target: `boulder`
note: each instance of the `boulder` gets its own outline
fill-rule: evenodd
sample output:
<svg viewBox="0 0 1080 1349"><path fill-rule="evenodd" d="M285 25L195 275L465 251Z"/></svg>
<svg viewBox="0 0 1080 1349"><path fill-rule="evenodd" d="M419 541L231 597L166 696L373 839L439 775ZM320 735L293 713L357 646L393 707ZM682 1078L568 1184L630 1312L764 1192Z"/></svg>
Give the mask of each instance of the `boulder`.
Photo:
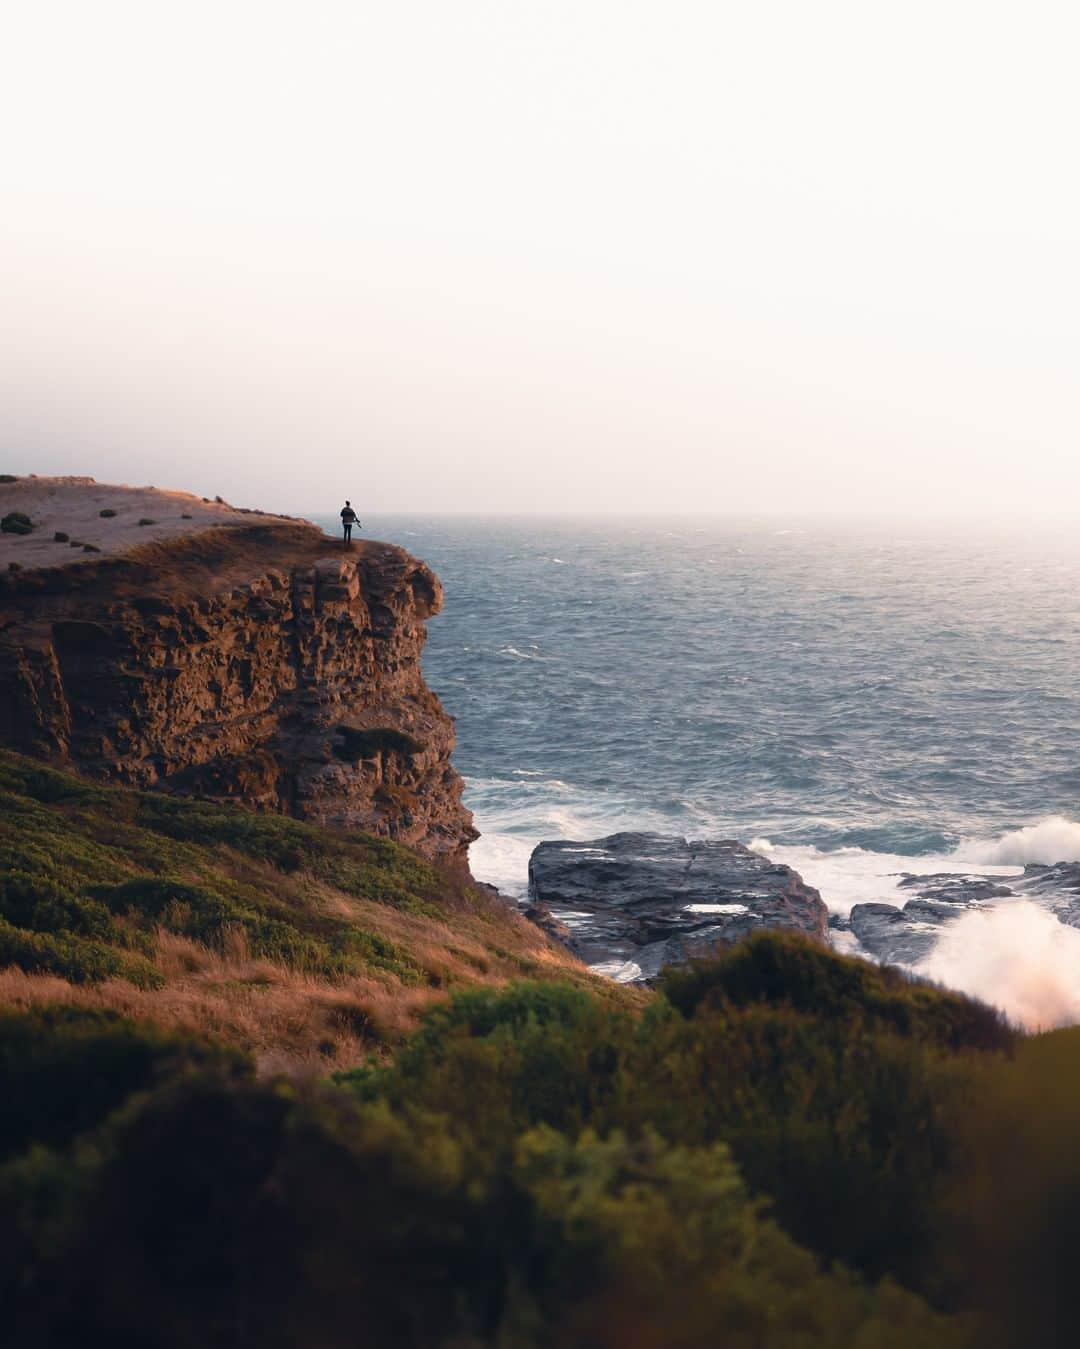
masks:
<svg viewBox="0 0 1080 1349"><path fill-rule="evenodd" d="M584 961L625 981L650 980L666 965L713 954L720 944L733 942L760 928L786 928L825 941L828 913L819 893L790 868L773 862L736 841L689 841L680 837L640 832L621 833L589 842L553 841L539 844L529 861L530 900L567 930L566 945Z"/></svg>
<svg viewBox="0 0 1080 1349"><path fill-rule="evenodd" d="M19 535L27 535L33 531L34 526L29 516L22 512L14 511L3 516L0 520L0 532Z"/></svg>

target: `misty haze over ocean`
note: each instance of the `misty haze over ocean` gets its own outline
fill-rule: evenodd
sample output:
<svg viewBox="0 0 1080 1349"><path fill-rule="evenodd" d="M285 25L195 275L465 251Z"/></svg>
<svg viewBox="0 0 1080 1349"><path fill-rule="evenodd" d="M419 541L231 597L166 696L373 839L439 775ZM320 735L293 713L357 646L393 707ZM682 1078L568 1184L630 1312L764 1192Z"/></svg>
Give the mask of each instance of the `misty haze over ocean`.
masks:
<svg viewBox="0 0 1080 1349"><path fill-rule="evenodd" d="M397 541L433 565L446 586L446 611L430 624L426 676L458 721L457 763L483 836L472 852L474 872L512 894L524 894L528 853L541 838L590 838L622 829L649 828L696 837L735 837L795 866L837 912L865 899L900 902L897 872L1000 868L1080 858L1080 768L1074 751L1080 737L1080 609L1075 590L1080 541L1067 527L705 520L513 520L364 516L364 536ZM1033 961L1054 963L1064 1015L1080 1013L1080 935L1040 913L1034 931L1001 924L1012 954L1030 937ZM976 972L937 971L971 983L998 977L994 965ZM1011 978L1025 980L1031 972L1014 959ZM995 932L979 929L979 943L993 947ZM1008 993L999 986L974 990L1000 999Z"/></svg>

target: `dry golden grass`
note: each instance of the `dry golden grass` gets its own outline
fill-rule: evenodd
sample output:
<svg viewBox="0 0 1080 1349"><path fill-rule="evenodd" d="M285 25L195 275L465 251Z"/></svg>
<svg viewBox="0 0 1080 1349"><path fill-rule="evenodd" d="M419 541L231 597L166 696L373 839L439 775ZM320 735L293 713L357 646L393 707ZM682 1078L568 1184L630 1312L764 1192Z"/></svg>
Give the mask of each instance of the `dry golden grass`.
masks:
<svg viewBox="0 0 1080 1349"><path fill-rule="evenodd" d="M460 915L445 922L410 917L378 905L352 901L349 908L362 913L365 926L403 943L428 975L425 984L409 987L391 977L357 976L331 981L264 959L251 958L243 931L230 932L219 951L160 929L155 937L153 963L166 980L164 987L147 991L118 978L95 984L73 984L50 974L28 974L13 967L0 971L0 1006L23 1009L54 1003L111 1011L126 1017L218 1038L251 1052L261 1073L309 1077L355 1066L373 1053L387 1057L431 1005L464 985L500 986L517 977L592 979L572 957L554 948L522 919L510 924L517 952L492 952L470 929L485 922L484 915ZM507 919L502 915L500 936L506 937Z"/></svg>
<svg viewBox="0 0 1080 1349"><path fill-rule="evenodd" d="M284 818L253 815L206 803L140 796L125 789L90 787L14 755L0 753L0 869L14 898L0 917L1 953L0 1006L27 1008L53 1002L114 1011L127 1017L221 1039L252 1053L262 1072L319 1073L355 1066L371 1054L389 1056L430 1004L456 990L526 979L556 979L587 984L601 997L631 1007L644 997L598 979L508 903L456 873L442 873L392 843L337 835ZM174 886L174 900L163 901L160 886Z"/></svg>

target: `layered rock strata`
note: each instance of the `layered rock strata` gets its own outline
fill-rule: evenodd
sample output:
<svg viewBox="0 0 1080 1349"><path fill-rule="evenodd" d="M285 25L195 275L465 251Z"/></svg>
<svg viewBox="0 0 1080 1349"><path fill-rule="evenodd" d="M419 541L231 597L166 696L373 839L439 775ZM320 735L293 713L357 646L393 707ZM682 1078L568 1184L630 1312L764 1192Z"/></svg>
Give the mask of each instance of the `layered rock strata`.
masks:
<svg viewBox="0 0 1080 1349"><path fill-rule="evenodd" d="M819 894L789 867L775 863L735 841L693 841L651 833L622 833L586 843L559 841L541 843L533 852L529 867L530 916L588 964L627 982L653 979L665 965L715 953L718 944L733 942L762 927L793 929L820 941L827 938L827 909Z"/></svg>
<svg viewBox="0 0 1080 1349"><path fill-rule="evenodd" d="M0 577L0 743L99 780L233 801L334 826L390 836L441 862L463 867L474 831L461 799L462 782L450 764L454 724L424 680L420 663L426 620L442 606L442 586L428 567L397 547L363 542L347 552L313 525L259 517L255 523L233 518L174 539L95 560L12 571Z"/></svg>

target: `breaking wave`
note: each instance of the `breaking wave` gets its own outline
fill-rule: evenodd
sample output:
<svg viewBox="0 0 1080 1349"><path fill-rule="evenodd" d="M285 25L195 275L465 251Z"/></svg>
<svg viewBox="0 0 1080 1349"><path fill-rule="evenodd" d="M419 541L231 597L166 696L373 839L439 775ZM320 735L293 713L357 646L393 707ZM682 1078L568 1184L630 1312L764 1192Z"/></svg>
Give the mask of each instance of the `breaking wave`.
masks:
<svg viewBox="0 0 1080 1349"><path fill-rule="evenodd" d="M970 863L1022 866L1032 863L1052 864L1057 862L1080 861L1080 824L1061 815L1053 815L1036 824L1011 831L994 842L965 841L956 851L955 859Z"/></svg>

